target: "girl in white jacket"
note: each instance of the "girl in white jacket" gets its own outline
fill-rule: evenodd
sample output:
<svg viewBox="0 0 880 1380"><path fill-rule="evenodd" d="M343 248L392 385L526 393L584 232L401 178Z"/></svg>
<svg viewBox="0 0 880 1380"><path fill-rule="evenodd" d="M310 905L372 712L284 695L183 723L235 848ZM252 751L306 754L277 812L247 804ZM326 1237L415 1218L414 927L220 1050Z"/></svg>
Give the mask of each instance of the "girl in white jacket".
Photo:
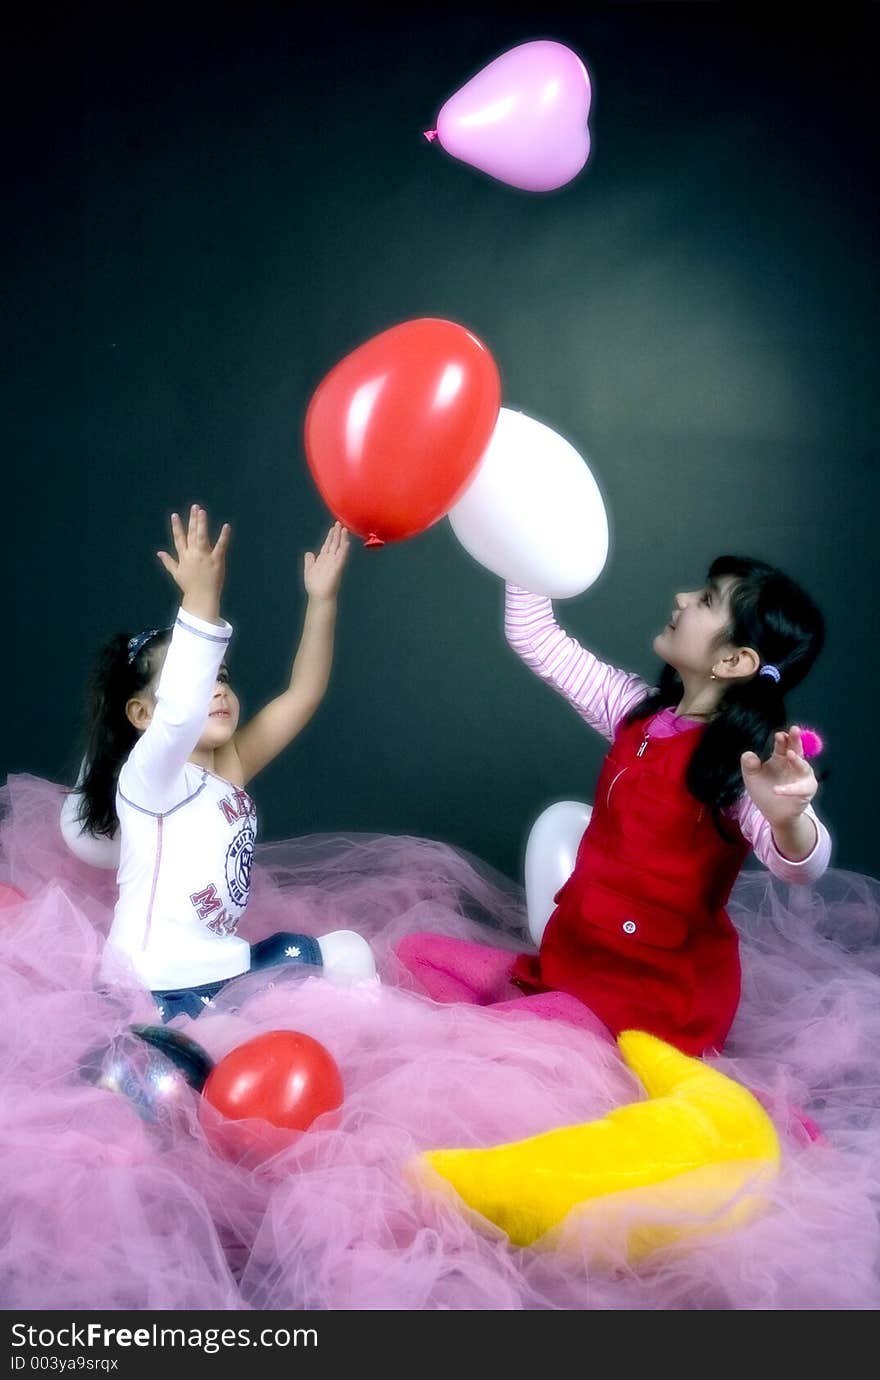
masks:
<svg viewBox="0 0 880 1380"><path fill-rule="evenodd" d="M219 614L230 528L225 524L215 545L209 541L207 513L194 504L186 528L176 513L170 520L175 556L160 551L157 556L182 592L181 605L173 627L114 637L104 648L92 681L90 739L80 784L72 798L83 838L119 835L118 900L102 963L102 975L110 982L132 976L152 991L164 1021L184 1012L195 1018L228 980L274 963L304 963L323 967L326 977L341 982L376 976L370 948L359 935L346 930L318 938L281 932L252 946L236 932L247 904L257 823L255 807L245 785L292 741L314 714L326 690L332 662L338 591L349 548L348 534L337 522L318 553L305 555L304 580L308 603L303 632L286 690L240 728L238 700L230 684L225 655L233 630Z"/></svg>

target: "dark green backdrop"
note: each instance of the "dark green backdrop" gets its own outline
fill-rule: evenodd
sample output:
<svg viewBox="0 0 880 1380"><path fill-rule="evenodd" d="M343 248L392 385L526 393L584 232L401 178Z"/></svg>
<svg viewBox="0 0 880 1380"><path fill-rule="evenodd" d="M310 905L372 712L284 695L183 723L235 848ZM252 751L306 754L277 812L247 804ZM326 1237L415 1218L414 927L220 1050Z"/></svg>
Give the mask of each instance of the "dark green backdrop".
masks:
<svg viewBox="0 0 880 1380"><path fill-rule="evenodd" d="M502 371L505 402L550 423L587 456L608 501L613 550L600 581L581 599L558 606L563 623L606 658L654 677L651 638L667 617L673 590L698 582L713 555L742 550L781 565L811 590L829 619L829 646L791 710L826 735L829 775L817 803L835 833L838 866L876 873L877 513L876 8L844 4L789 20L717 4L495 8L474 5L315 7L259 3L238 7L74 7L65 19L31 8L7 29L6 256L12 349L4 383L12 638L6 645L3 770L67 779L83 682L95 647L110 630L148 626L171 613L172 593L154 557L170 509L198 500L235 527L226 611L237 630L233 669L248 708L282 687L302 619L301 554L328 521L303 461L302 423L310 392L348 350L398 320L436 314L468 325L489 345ZM603 747L568 708L520 666L502 640L502 586L462 552L445 521L417 540L376 553L355 549L344 589L333 685L316 721L255 786L265 838L322 830L394 831L443 838L517 876L528 824L551 798L590 795ZM582 52L594 77L594 152L585 175L553 195L520 194L454 162L421 138L447 96L497 53L533 37L552 37Z"/></svg>

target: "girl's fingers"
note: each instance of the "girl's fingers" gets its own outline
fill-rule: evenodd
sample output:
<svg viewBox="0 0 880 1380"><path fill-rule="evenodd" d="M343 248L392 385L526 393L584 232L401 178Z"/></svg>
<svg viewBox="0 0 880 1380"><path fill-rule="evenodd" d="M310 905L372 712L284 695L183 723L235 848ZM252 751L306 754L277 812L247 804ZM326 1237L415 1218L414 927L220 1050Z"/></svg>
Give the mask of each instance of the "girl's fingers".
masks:
<svg viewBox="0 0 880 1380"><path fill-rule="evenodd" d="M177 569L177 563L171 558L169 554L163 551L157 551L157 556L166 571L174 575Z"/></svg>
<svg viewBox="0 0 880 1380"><path fill-rule="evenodd" d="M790 746L799 756L804 757L802 736L800 728L796 725L792 725L789 731Z"/></svg>
<svg viewBox="0 0 880 1380"><path fill-rule="evenodd" d="M186 535L188 544L195 541L197 536L198 506L194 504L190 508Z"/></svg>
<svg viewBox="0 0 880 1380"><path fill-rule="evenodd" d="M210 546L208 535L208 520L206 510L200 507L197 510L197 536L200 548L204 550Z"/></svg>
<svg viewBox="0 0 880 1380"><path fill-rule="evenodd" d="M817 784L813 770L807 761L792 750L788 754L788 764L794 772L797 779L774 785L774 791L779 794L810 799L814 795L817 788Z"/></svg>
<svg viewBox="0 0 880 1380"><path fill-rule="evenodd" d="M228 546L231 534L231 527L229 523L224 523L216 543L213 549L213 555L216 557L224 557Z"/></svg>
<svg viewBox="0 0 880 1380"><path fill-rule="evenodd" d="M325 557L332 560L337 560L346 554L349 543L348 532L338 520L328 531L317 556L313 559L320 559Z"/></svg>
<svg viewBox="0 0 880 1380"><path fill-rule="evenodd" d="M172 513L171 518L171 528L172 536L176 551L179 557L186 548L186 541L181 520L177 513Z"/></svg>
<svg viewBox="0 0 880 1380"><path fill-rule="evenodd" d="M803 777L813 772L812 769L804 756L792 748L788 748L787 757L789 763L799 775Z"/></svg>

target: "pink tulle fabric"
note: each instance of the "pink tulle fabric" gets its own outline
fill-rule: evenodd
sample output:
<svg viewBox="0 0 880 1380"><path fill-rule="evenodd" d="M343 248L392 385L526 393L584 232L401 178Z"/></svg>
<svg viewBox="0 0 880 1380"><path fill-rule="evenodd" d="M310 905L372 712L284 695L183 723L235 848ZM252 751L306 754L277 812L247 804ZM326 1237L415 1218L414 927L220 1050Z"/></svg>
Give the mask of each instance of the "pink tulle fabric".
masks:
<svg viewBox="0 0 880 1380"><path fill-rule="evenodd" d="M527 946L523 894L511 881L438 841L382 836L310 836L260 847L247 923L252 941L280 929L316 934L352 927L373 942L383 984L344 989L288 969L249 975L227 987L196 1022L180 1016L174 1024L217 1058L263 1030L302 1029L327 1046L344 1074L345 1104L268 1160L237 1162L212 1150L192 1094L168 1135L142 1121L127 1098L81 1080L83 1054L109 1041L133 1021L157 1022L151 1000L143 991L100 993L95 971L114 900L113 875L91 870L66 853L57 827L61 788L19 775L0 792L0 883L25 893L3 892L0 913L0 1088L0 1268L6 1309L463 1310L567 1309L872 1310L879 1305L877 1200L880 1187L880 882L834 869L814 888L785 888L763 871L742 873L730 909L742 937L744 995L728 1048L714 1064L758 1093L776 1120L783 1148L781 1173L765 1210L748 1225L672 1245L636 1266L594 1263L587 1226L573 1216L552 1248L521 1249L411 1171L414 1154L425 1148L492 1145L595 1118L643 1095L607 1040L587 1029L509 1009L433 1002L393 954L407 933L428 931L513 951ZM825 1139L812 1143L789 1108L799 1106L820 1125Z"/></svg>

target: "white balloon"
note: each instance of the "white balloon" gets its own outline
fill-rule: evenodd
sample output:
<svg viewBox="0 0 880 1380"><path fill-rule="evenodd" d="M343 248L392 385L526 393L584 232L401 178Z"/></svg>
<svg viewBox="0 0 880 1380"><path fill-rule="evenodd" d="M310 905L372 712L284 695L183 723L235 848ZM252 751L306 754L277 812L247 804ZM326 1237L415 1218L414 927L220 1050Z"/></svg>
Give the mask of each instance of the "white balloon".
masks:
<svg viewBox="0 0 880 1380"><path fill-rule="evenodd" d="M551 598L565 598L582 593L595 581L606 563L609 545L609 529L604 502L592 472L575 448L551 428L525 414L502 408L489 445L467 490L447 515L459 543L481 564L510 583Z"/></svg>
<svg viewBox="0 0 880 1380"><path fill-rule="evenodd" d="M78 816L81 796L74 790L65 797L60 816L60 829L64 841L71 853L81 861L91 866L104 869L118 869L120 856L120 841L117 833L112 836L96 836L84 831Z"/></svg>
<svg viewBox="0 0 880 1380"><path fill-rule="evenodd" d="M534 943L539 947L547 923L555 908L554 897L573 872L579 844L592 815L592 806L580 801L562 800L546 808L534 823L527 840L524 870L529 933Z"/></svg>
<svg viewBox="0 0 880 1380"><path fill-rule="evenodd" d="M320 936L317 941L322 959L324 977L336 986L347 986L365 982L377 984L379 980L376 971L375 959L369 943L359 934L353 931L343 930Z"/></svg>

